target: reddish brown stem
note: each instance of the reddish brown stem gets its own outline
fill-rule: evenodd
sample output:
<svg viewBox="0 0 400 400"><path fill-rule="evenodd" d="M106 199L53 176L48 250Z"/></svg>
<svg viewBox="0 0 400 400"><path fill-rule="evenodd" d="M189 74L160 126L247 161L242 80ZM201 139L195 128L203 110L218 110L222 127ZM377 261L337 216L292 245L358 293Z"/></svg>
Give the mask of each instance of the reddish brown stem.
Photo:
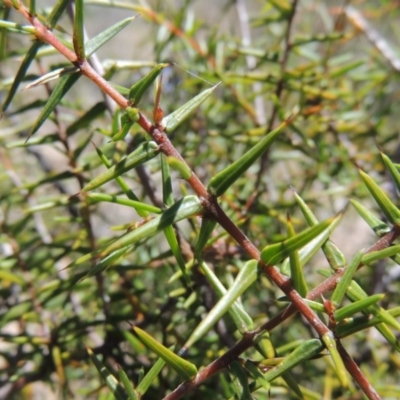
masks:
<svg viewBox="0 0 400 400"><path fill-rule="evenodd" d="M192 381L182 383L171 393L164 398L164 400L176 400L181 398L186 394L193 390L207 379L227 368L230 363L235 360L245 351L253 346L253 340L255 336L263 331L271 331L297 312L296 307L292 304L261 326L255 331L248 334L225 354L200 371ZM334 274L312 290L307 295L307 299L314 300L318 298L322 295L334 289L346 270L342 268L333 273ZM366 253L378 250L376 248L383 249L382 242L389 246L396 239L400 236L400 229L396 227L394 229L379 240L372 246L368 249ZM356 372L353 376L353 369L349 367L349 372L362 389L364 390L362 382L359 382L360 376Z"/></svg>
<svg viewBox="0 0 400 400"><path fill-rule="evenodd" d="M342 345L340 340L336 340L337 349L342 359L347 370L351 375L357 383L367 397L371 400L381 400L381 397L379 395L362 372L358 366Z"/></svg>
<svg viewBox="0 0 400 400"><path fill-rule="evenodd" d="M94 70L86 60L80 61L76 54L65 46L35 17L31 16L25 7L21 4L17 9L36 29L36 38L53 46L72 63L80 68L81 73L94 82L101 90L112 98L122 108L126 108L130 102L119 93L102 77ZM203 202L203 206L206 213L212 215L219 224L233 237L252 259L260 260L260 252L230 219L221 208L216 199L209 194L206 188L193 172L188 182L195 192ZM274 320L281 322L297 310L304 316L320 336L327 334L329 330L309 307L302 297L294 290L289 279L281 274L275 267L265 265L260 262L262 271L281 289L292 302L292 312L290 306L281 317ZM192 381L184 383L166 398L170 399L177 399L203 382L208 378L227 366L231 361L235 359L244 351L252 345L254 336L259 330L245 336L241 341L223 356L211 364L198 374ZM144 115L140 113L139 124L158 144L163 153L186 163L165 134L151 123ZM349 371L357 381L361 375L352 367ZM8 6L12 6L10 0L4 0ZM293 16L297 1L293 2ZM267 323L262 328L267 330ZM387 242L379 245L386 246ZM289 42L287 38L287 46Z"/></svg>

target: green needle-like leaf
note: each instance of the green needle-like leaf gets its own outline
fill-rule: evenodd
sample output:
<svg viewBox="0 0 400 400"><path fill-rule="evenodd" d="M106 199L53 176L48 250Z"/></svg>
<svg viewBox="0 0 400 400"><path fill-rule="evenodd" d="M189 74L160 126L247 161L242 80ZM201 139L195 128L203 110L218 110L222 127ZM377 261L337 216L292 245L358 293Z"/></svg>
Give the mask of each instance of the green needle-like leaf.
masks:
<svg viewBox="0 0 400 400"><path fill-rule="evenodd" d="M201 224L200 231L195 247L195 256L197 259L201 258L201 254L209 239L217 223L215 221L208 218L203 218Z"/></svg>
<svg viewBox="0 0 400 400"><path fill-rule="evenodd" d="M241 364L237 361L233 361L229 367L229 371L232 376L233 374L233 389L236 395L235 398L242 400L248 399L252 399L251 391L250 391L247 373Z"/></svg>
<svg viewBox="0 0 400 400"><path fill-rule="evenodd" d="M22 25L8 21L0 20L0 29L4 30L3 29L13 33L18 33L30 35L35 34L36 29L33 27L29 25Z"/></svg>
<svg viewBox="0 0 400 400"><path fill-rule="evenodd" d="M308 224L308 225L313 226L319 223L318 219L315 216L304 200L295 192L294 193L295 199L306 220Z"/></svg>
<svg viewBox="0 0 400 400"><path fill-rule="evenodd" d="M398 190L400 191L400 173L393 162L391 161L389 157L382 153L381 154L382 158L386 167L389 171L396 185Z"/></svg>
<svg viewBox="0 0 400 400"><path fill-rule="evenodd" d="M332 269L335 270L342 268L347 264L345 256L343 254L332 241L328 240L322 245L322 249ZM313 226L319 223L318 219L314 215L311 210L301 197L296 193L294 193L296 201L300 208L309 225Z"/></svg>
<svg viewBox="0 0 400 400"><path fill-rule="evenodd" d="M134 123L138 121L140 116L138 108L126 107L125 111L127 111L121 116L120 120L121 124L121 129L116 133L112 135L112 140L114 141L123 140L125 137L130 131L130 130Z"/></svg>
<svg viewBox="0 0 400 400"><path fill-rule="evenodd" d="M299 251L299 258L300 266L303 267L317 252L320 248L326 244L330 236L341 220L343 214L339 214L339 216L335 218L332 224L314 239L312 240L302 248ZM290 259L286 258L283 262L280 268L281 272L286 275L290 277Z"/></svg>
<svg viewBox="0 0 400 400"><path fill-rule="evenodd" d="M375 304L380 301L385 297L385 294L376 294L355 302L347 305L335 311L334 315L336 322L339 322L346 318L348 318L352 316L358 312L363 311L371 305Z"/></svg>
<svg viewBox="0 0 400 400"><path fill-rule="evenodd" d="M123 369L119 369L118 374L121 381L128 396L129 400L139 400L139 396L138 395L135 391L127 375Z"/></svg>
<svg viewBox="0 0 400 400"><path fill-rule="evenodd" d="M279 263L287 257L294 251L299 249L304 246L308 243L315 238L327 228L335 221L335 218L331 218L319 224L307 229L301 233L289 238L282 242L266 246L261 253L261 258L263 262L270 266L275 265Z"/></svg>
<svg viewBox="0 0 400 400"><path fill-rule="evenodd" d="M271 386L270 382L265 381L264 376L257 366L252 361L248 360L245 363L245 367L251 377L255 380L256 384L260 384L265 390L270 390Z"/></svg>
<svg viewBox="0 0 400 400"><path fill-rule="evenodd" d="M79 130L88 127L91 123L102 115L106 110L106 104L102 101L97 103L86 112L82 115L79 118L69 125L66 132L69 137Z"/></svg>
<svg viewBox="0 0 400 400"><path fill-rule="evenodd" d="M84 277L82 279L96 275L107 268L114 264L128 251L129 247L128 246L121 249L115 251L105 257L88 271L87 275Z"/></svg>
<svg viewBox="0 0 400 400"><path fill-rule="evenodd" d="M378 317L385 323L389 325L396 330L400 331L400 324L392 315L382 308L375 304L370 306L363 311L368 314L368 313ZM353 302L361 300L369 297L361 287L353 280L348 288L347 295Z"/></svg>
<svg viewBox="0 0 400 400"><path fill-rule="evenodd" d="M333 336L332 332L330 332L324 335L321 338L324 343L331 356L335 367L335 371L338 378L343 388L347 388L349 384L348 376L346 370L344 363L337 349L335 340Z"/></svg>
<svg viewBox="0 0 400 400"><path fill-rule="evenodd" d="M166 347L161 344L150 335L144 331L137 327L133 327L133 331L142 342L149 348L153 351L160 357L172 368L186 380L192 379L197 373L197 369L195 365L178 356Z"/></svg>
<svg viewBox="0 0 400 400"><path fill-rule="evenodd" d="M305 297L308 291L307 285L303 271L300 261L298 250L294 250L289 256L290 264L291 275L291 279L293 286L298 293L303 297ZM288 213L287 218L287 226L288 238L294 237L296 234Z"/></svg>
<svg viewBox="0 0 400 400"><path fill-rule="evenodd" d="M326 310L323 304L316 302L311 300L305 299L305 301L310 307L312 309L315 311L323 313L327 311ZM287 297L285 295L284 299L289 301Z"/></svg>
<svg viewBox="0 0 400 400"><path fill-rule="evenodd" d="M361 262L362 256L365 251L361 250L356 255L346 269L346 270L335 289L332 295L331 300L334 306L337 307L341 304L342 300L346 293L355 273Z"/></svg>
<svg viewBox="0 0 400 400"><path fill-rule="evenodd" d="M36 0L30 0L29 3L29 11L30 15L35 16L36 14Z"/></svg>
<svg viewBox="0 0 400 400"><path fill-rule="evenodd" d="M163 358L159 358L157 361L147 373L139 383L136 389L137 393L141 396L143 396L147 391L151 385L152 383L157 377L166 363Z"/></svg>
<svg viewBox="0 0 400 400"><path fill-rule="evenodd" d="M103 193L88 193L84 196L86 196L90 203L106 202L110 202L116 204L124 205L133 208L138 211L146 211L159 214L163 211L161 209L152 205L133 200L128 199L116 196Z"/></svg>
<svg viewBox="0 0 400 400"><path fill-rule="evenodd" d="M382 319L380 317L368 318L364 316L356 318L348 319L342 323L339 324L335 329L336 335L339 337L344 337L369 328L374 326L384 337L396 350L396 351L400 352L400 344L398 340L394 334L389 329L386 324L382 323ZM400 307L387 311L393 317L400 317Z"/></svg>
<svg viewBox="0 0 400 400"><path fill-rule="evenodd" d="M79 72L79 68L78 68L74 66L69 66L71 67L67 67L54 70L44 75L32 82L24 88L26 89L24 90L28 89L44 84L56 79Z"/></svg>
<svg viewBox="0 0 400 400"><path fill-rule="evenodd" d="M367 223L379 237L389 232L391 229L389 226L378 218L365 207L360 203L357 201L352 199L350 201L358 213Z"/></svg>
<svg viewBox="0 0 400 400"><path fill-rule="evenodd" d="M243 293L257 280L257 270L258 262L255 260L251 260L244 265L237 276L233 284L220 299L207 315L200 323L185 344L183 348L188 348L205 335L229 309L231 315L235 313L236 317L234 320L239 322L239 330L246 329L246 326L242 326L243 323L240 315L236 313L232 306L242 293Z"/></svg>
<svg viewBox="0 0 400 400"><path fill-rule="evenodd" d="M39 49L42 45L42 43L38 41L34 41L32 45L27 52L14 78L13 82L5 100L4 101L2 107L3 112L8 108L17 91L20 84L25 76L28 69L30 65L34 59Z"/></svg>
<svg viewBox="0 0 400 400"><path fill-rule="evenodd" d="M113 375L109 371L106 367L96 356L91 349L87 348L88 353L90 358L98 371L104 380L106 384L117 400L125 400L129 399L129 398L123 387Z"/></svg>
<svg viewBox="0 0 400 400"><path fill-rule="evenodd" d="M398 254L400 253L400 245L394 245L385 249L378 251L371 252L364 255L363 256L361 262L364 264L370 264L381 259L389 257L393 257Z"/></svg>
<svg viewBox="0 0 400 400"><path fill-rule="evenodd" d="M170 65L165 63L163 64L159 64L154 67L152 71L133 85L130 89L128 99L134 106L138 105L143 95L164 68Z"/></svg>
<svg viewBox="0 0 400 400"><path fill-rule="evenodd" d="M73 31L73 41L75 52L79 59L82 60L85 58L85 46L84 41L85 43L84 30L84 0L75 0L75 11Z"/></svg>
<svg viewBox="0 0 400 400"><path fill-rule="evenodd" d="M248 331L251 331L254 327L253 321L246 311L243 308L241 304L237 302L233 302L231 306L228 311L235 324L238 329L242 334ZM206 262L202 261L200 265L208 281L211 285L216 293L219 297L223 297L227 292L226 288L224 286ZM252 280L257 278L252 274L245 279Z"/></svg>
<svg viewBox="0 0 400 400"><path fill-rule="evenodd" d="M259 157L263 154L280 132L290 124L292 120L289 118L270 133L246 153L232 164L216 175L210 180L208 187L209 191L214 195L218 197L222 195Z"/></svg>
<svg viewBox="0 0 400 400"><path fill-rule="evenodd" d="M141 217L145 218L149 216L149 211L152 212L160 213L161 209L156 208L158 207L150 206L155 211L151 211L142 206L145 203L139 202L137 197L126 182L125 182L121 176L116 176L115 180L120 187L128 198L136 203L140 203L141 204L136 204L135 208L138 213ZM104 165L111 170L112 165L106 156L101 150L101 149L96 146L96 151ZM150 207L147 204L146 207Z"/></svg>
<svg viewBox="0 0 400 400"><path fill-rule="evenodd" d="M171 250L185 279L187 285L190 286L190 281L184 259L176 236L175 233L173 226L172 225L167 227L164 230L164 234L167 240Z"/></svg>
<svg viewBox="0 0 400 400"><path fill-rule="evenodd" d="M290 371L282 373L282 378L288 386L295 394L301 400L305 398L301 390L296 377L294 377L292 373Z"/></svg>
<svg viewBox="0 0 400 400"><path fill-rule="evenodd" d="M167 162L169 166L179 172L181 177L186 180L190 178L192 174L191 170L185 162L181 161L174 157L170 156L171 157L167 157Z"/></svg>
<svg viewBox="0 0 400 400"><path fill-rule="evenodd" d="M146 354L148 350L146 346L132 333L130 331L122 330L121 333L132 348L134 352L135 356L141 355L145 355Z"/></svg>
<svg viewBox="0 0 400 400"><path fill-rule="evenodd" d="M94 251L79 258L68 266L71 267L81 264L95 257L97 257L101 259L116 251L133 245L143 239L149 238L162 231L167 227L181 220L201 212L202 208L201 201L195 196L187 196L176 202L172 207L171 207L156 217L135 229L114 240L111 244L98 251Z"/></svg>
<svg viewBox="0 0 400 400"><path fill-rule="evenodd" d="M145 142L140 145L131 153L127 157L123 159L114 166L110 168L105 172L100 175L88 183L82 190L83 192L87 192L96 188L106 183L111 180L121 176L124 173L138 166L155 157L159 153L159 149L158 145L154 142Z"/></svg>
<svg viewBox="0 0 400 400"><path fill-rule="evenodd" d="M400 211L392 202L387 195L372 178L370 178L367 174L360 170L359 172L365 184L379 206L381 210L392 224L396 225L400 225Z"/></svg>
<svg viewBox="0 0 400 400"><path fill-rule="evenodd" d="M206 99L208 99L213 92L219 85L219 83L212 87L205 90L190 100L185 104L167 116L163 118L161 124L164 128L165 132L170 133L174 131L184 120L188 118L190 114L194 112Z"/></svg>
<svg viewBox="0 0 400 400"><path fill-rule="evenodd" d="M163 154L161 154L161 167L162 177L163 199L163 203L167 206L171 206L174 202L171 177L169 165L167 162L167 157Z"/></svg>
<svg viewBox="0 0 400 400"><path fill-rule="evenodd" d="M39 116L31 129L30 136L37 132L38 130L57 106L65 95L77 81L81 75L77 73L63 77L59 81L56 86L53 90L48 100L42 110Z"/></svg>
<svg viewBox="0 0 400 400"><path fill-rule="evenodd" d="M58 21L61 16L65 10L70 0L59 0L55 5L47 18L46 24L50 29L54 28Z"/></svg>
<svg viewBox="0 0 400 400"><path fill-rule="evenodd" d="M340 268L343 268L347 263L346 259L344 255L339 249L332 241L328 240L327 242L323 244L322 249L325 255L330 266L334 271Z"/></svg>
<svg viewBox="0 0 400 400"><path fill-rule="evenodd" d="M136 17L130 17L118 22L100 33L86 42L85 45L85 54L87 58L94 53L123 29Z"/></svg>
<svg viewBox="0 0 400 400"><path fill-rule="evenodd" d="M267 381L271 381L275 379L283 373L291 369L302 362L306 361L311 357L319 353L324 347L319 339L312 339L305 342L297 348L280 362L276 367L268 371L264 376Z"/></svg>

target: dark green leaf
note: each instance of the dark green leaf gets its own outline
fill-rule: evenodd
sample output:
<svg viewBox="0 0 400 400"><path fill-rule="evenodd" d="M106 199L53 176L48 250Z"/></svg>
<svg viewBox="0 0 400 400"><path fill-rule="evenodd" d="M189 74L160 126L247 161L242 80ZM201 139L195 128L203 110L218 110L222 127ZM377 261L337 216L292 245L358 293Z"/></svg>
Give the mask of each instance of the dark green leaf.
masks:
<svg viewBox="0 0 400 400"><path fill-rule="evenodd" d="M306 297L308 290L307 285L303 271L300 261L298 250L295 250L289 255L291 274L291 280L294 288L302 297ZM287 220L287 226L288 238L294 237L296 234L288 213Z"/></svg>
<svg viewBox="0 0 400 400"><path fill-rule="evenodd" d="M74 66L66 67L54 70L42 76L35 80L25 87L25 90L28 89L47 83L53 80L60 79L61 77L70 75L79 72L79 68L78 68Z"/></svg>
<svg viewBox="0 0 400 400"><path fill-rule="evenodd" d="M213 177L210 181L208 187L209 191L214 195L218 197L222 195L266 150L281 131L291 123L292 119L288 119L280 125L235 162Z"/></svg>
<svg viewBox="0 0 400 400"><path fill-rule="evenodd" d="M147 391L152 383L157 377L166 363L163 358L159 358L157 361L139 383L136 390L142 397Z"/></svg>
<svg viewBox="0 0 400 400"><path fill-rule="evenodd" d="M101 375L110 390L113 394L117 400L128 400L128 396L123 387L118 381L110 372L102 362L96 356L91 349L87 348L88 353L90 358L98 371Z"/></svg>
<svg viewBox="0 0 400 400"><path fill-rule="evenodd" d="M373 230L378 236L382 236L390 231L391 228L385 223L379 219L370 211L360 203L358 201L351 199L353 200L349 200L359 214L367 223Z"/></svg>
<svg viewBox="0 0 400 400"><path fill-rule="evenodd" d="M301 233L289 238L282 242L266 246L261 253L261 258L263 262L270 266L278 264L291 254L295 250L299 249L315 238L326 229L333 223L335 222L335 218L331 218L319 224L307 229Z"/></svg>
<svg viewBox="0 0 400 400"><path fill-rule="evenodd" d="M267 381L271 381L275 379L283 373L293 368L297 365L307 360L311 357L321 352L324 347L319 339L312 339L305 342L298 347L281 362L274 368L268 371L264 376Z"/></svg>
<svg viewBox="0 0 400 400"><path fill-rule="evenodd" d="M169 64L159 64L154 67L152 71L133 85L130 89L129 94L129 100L134 106L138 105L144 93L155 80L160 73L165 67L169 66Z"/></svg>
<svg viewBox="0 0 400 400"><path fill-rule="evenodd" d="M393 162L391 161L389 157L382 153L381 154L382 158L386 167L389 171L397 187L397 191L398 189L400 192L400 174Z"/></svg>
<svg viewBox="0 0 400 400"><path fill-rule="evenodd" d="M235 398L239 400L247 400L252 399L251 392L249 386L247 374L245 370L242 366L238 361L233 361L230 365L229 371L232 376L233 374L233 387L235 394Z"/></svg>
<svg viewBox="0 0 400 400"><path fill-rule="evenodd" d="M171 207L156 217L135 229L116 239L110 245L106 246L101 250L92 252L77 259L77 260L70 264L71 267L81 264L95 257L104 258L115 251L132 245L143 239L149 238L162 231L167 227L181 220L201 212L202 208L201 201L195 196L187 196L178 201Z"/></svg>
<svg viewBox="0 0 400 400"><path fill-rule="evenodd" d="M381 210L389 220L394 225L400 224L400 211L393 203L386 194L379 186L376 182L361 170L359 172L365 184L379 206Z"/></svg>
<svg viewBox="0 0 400 400"><path fill-rule="evenodd" d="M115 165L88 183L82 190L83 192L87 192L96 188L108 182L113 179L119 177L126 172L138 166L155 157L159 153L159 149L158 145L154 142L144 142L135 150L125 158Z"/></svg>
<svg viewBox="0 0 400 400"><path fill-rule="evenodd" d="M174 202L173 194L172 189L172 185L170 172L169 165L167 162L167 157L163 154L161 154L161 166L163 189L163 201L166 206L171 206Z"/></svg>
<svg viewBox="0 0 400 400"><path fill-rule="evenodd" d="M70 0L59 0L55 5L52 10L47 19L47 24L46 24L50 29L54 28L54 27L65 10L67 6L70 2Z"/></svg>
<svg viewBox="0 0 400 400"><path fill-rule="evenodd" d="M347 373L346 368L340 354L337 349L336 342L332 332L329 332L322 336L322 340L330 354L333 361L334 367L336 374L339 379L341 386L345 388L349 386L349 382Z"/></svg>
<svg viewBox="0 0 400 400"><path fill-rule="evenodd" d="M240 331L250 330L254 327L250 318L251 324L249 327L248 321L244 321L242 317L242 313L238 313L236 308L233 306L236 301L257 279L257 261L251 260L244 265L240 271L233 284L223 295L217 303L195 329L184 346L186 348L190 348L194 343L205 335L228 310L229 312Z"/></svg>
<svg viewBox="0 0 400 400"><path fill-rule="evenodd" d="M61 78L52 92L45 106L42 110L38 118L32 128L30 134L30 136L34 135L42 125L45 122L64 96L71 88L77 81L81 75L79 74L73 74Z"/></svg>
<svg viewBox="0 0 400 400"><path fill-rule="evenodd" d="M211 236L216 225L216 221L212 220L208 218L203 218L202 221L200 229L200 233L199 233L195 248L195 255L197 259L201 258L201 254Z"/></svg>
<svg viewBox="0 0 400 400"><path fill-rule="evenodd" d="M67 135L71 135L78 131L78 130L87 128L91 123L106 111L106 106L104 102L98 102L74 122L70 125L68 127L66 131Z"/></svg>
<svg viewBox="0 0 400 400"><path fill-rule="evenodd" d="M12 85L2 106L2 110L5 111L8 107L12 100L20 84L25 76L28 69L30 65L34 59L39 49L42 45L42 43L38 41L34 41L32 45L27 52L19 68L15 77L14 77Z"/></svg>
<svg viewBox="0 0 400 400"><path fill-rule="evenodd" d="M372 295L366 298L347 305L335 311L334 316L336 321L339 322L344 319L352 316L358 312L363 311L368 307L382 300L386 296L383 294L375 294L377 295Z"/></svg>
<svg viewBox="0 0 400 400"><path fill-rule="evenodd" d="M322 245L322 249L332 269L335 270L342 268L347 264L346 260L343 254L332 241L328 240ZM318 224L318 219L314 215L311 210L300 196L295 192L295 198L303 214L306 219L308 224L311 226Z"/></svg>
<svg viewBox="0 0 400 400"><path fill-rule="evenodd" d="M361 261L364 251L360 250L353 259L351 263L347 267L344 274L340 280L333 293L331 299L332 302L335 307L338 307L342 301L342 300L346 293L355 273L360 265Z"/></svg>
<svg viewBox="0 0 400 400"><path fill-rule="evenodd" d="M150 335L144 331L137 327L133 327L133 331L142 342L153 351L160 357L172 368L184 378L184 379L189 380L193 378L197 373L197 369L195 365L185 360L177 355L157 341Z"/></svg>
<svg viewBox="0 0 400 400"><path fill-rule="evenodd" d="M94 53L101 47L111 39L131 22L136 17L130 17L118 22L97 35L88 41L85 45L86 57L90 57Z"/></svg>
<svg viewBox="0 0 400 400"><path fill-rule="evenodd" d="M137 197L126 182L125 182L121 176L116 176L115 179L117 183L121 188L129 199L136 202L140 202L139 201ZM101 149L96 147L96 151L103 163L108 169L112 168L112 164L111 163ZM140 206L135 207L136 210L141 217L145 218L149 216L149 211L145 210L141 202Z"/></svg>
<svg viewBox="0 0 400 400"><path fill-rule="evenodd" d="M83 60L85 58L85 54L84 19L84 0L75 0L75 11L73 31L73 41L75 52L79 60Z"/></svg>
<svg viewBox="0 0 400 400"><path fill-rule="evenodd" d="M127 375L123 369L119 369L118 374L121 381L128 396L129 400L139 400L139 396L138 395L135 391Z"/></svg>
<svg viewBox="0 0 400 400"><path fill-rule="evenodd" d="M163 119L161 124L166 132L170 133L174 131L184 120L188 118L190 114L194 112L213 92L219 85L219 83L210 88L205 90L190 100L182 106L172 113L167 116Z"/></svg>

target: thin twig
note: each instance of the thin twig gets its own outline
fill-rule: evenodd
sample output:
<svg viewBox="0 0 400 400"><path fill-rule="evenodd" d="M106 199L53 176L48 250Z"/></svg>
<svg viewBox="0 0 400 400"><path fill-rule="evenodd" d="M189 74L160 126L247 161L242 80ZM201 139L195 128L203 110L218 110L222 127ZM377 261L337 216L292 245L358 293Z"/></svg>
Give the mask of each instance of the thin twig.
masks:
<svg viewBox="0 0 400 400"><path fill-rule="evenodd" d="M345 9L345 13L347 17L352 23L358 29L365 34L369 41L376 47L386 60L390 63L392 67L395 71L400 72L400 59L393 50L386 39L375 29L373 28L360 12L359 12L352 6L348 5Z"/></svg>
<svg viewBox="0 0 400 400"><path fill-rule="evenodd" d="M242 35L242 43L244 47L250 47L251 43L251 33L249 23L249 18L246 6L245 0L237 0L237 8L238 14ZM261 126L265 125L267 122L265 111L265 105L263 96L261 94L262 86L261 82L255 82L252 87L254 92L256 96L254 100L255 107L258 123ZM256 66L256 58L252 55L246 55L246 62L249 70L253 70Z"/></svg>
<svg viewBox="0 0 400 400"><path fill-rule="evenodd" d="M287 27L284 42L284 48L281 60L280 61L280 78L277 84L275 92L276 98L279 102L284 88L285 79L284 76L288 60L291 47L291 34L292 30L293 22L295 16L298 3L298 0L293 0L290 13L288 17ZM255 184L255 190L257 190L259 186L267 164L269 155L268 151L261 156L260 161L260 165ZM274 125L276 116L278 111L278 105L275 101L272 111L271 116L268 123L267 132L271 131Z"/></svg>
<svg viewBox="0 0 400 400"><path fill-rule="evenodd" d="M352 358L347 352L343 346L340 340L336 340L337 349L343 361L346 368L355 380L366 396L371 400L380 400L381 398L365 376Z"/></svg>

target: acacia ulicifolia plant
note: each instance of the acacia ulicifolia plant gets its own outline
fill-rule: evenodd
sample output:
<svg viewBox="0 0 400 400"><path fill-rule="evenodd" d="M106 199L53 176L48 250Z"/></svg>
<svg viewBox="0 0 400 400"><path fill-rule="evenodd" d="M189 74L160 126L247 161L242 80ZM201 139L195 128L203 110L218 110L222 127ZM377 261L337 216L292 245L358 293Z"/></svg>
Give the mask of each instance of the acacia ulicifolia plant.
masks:
<svg viewBox="0 0 400 400"><path fill-rule="evenodd" d="M69 198L70 207L81 203L80 217L89 239L89 250L69 264L70 271L88 263L91 268L70 282L78 285L83 278L96 277L100 295L105 296L102 274L147 239L162 232L179 268L170 281L183 277L185 289L193 293L193 269L201 271L219 298L177 352L167 348L137 324L133 327L134 336L123 333L131 345L137 339L161 358L134 388L124 370L120 370L119 383L90 349L88 354L117 398L140 398L145 394L165 363L182 379L182 383L164 397L169 400L181 398L227 368L233 376L232 394L245 399L258 389L271 390L271 382L281 376L286 387L300 398L303 392L290 373L294 367L318 356L331 357L340 390L354 392L349 376L369 399L380 399L380 395L345 348L341 339L354 332L374 325L387 341L398 350L399 346L390 328L399 329L398 310L390 312L377 305L383 295L368 296L353 279L359 269L385 257L398 258L399 247L393 244L400 234L400 211L378 185L364 172L360 171L361 178L389 222L379 233L380 239L366 251L359 251L348 264L342 253L329 239L342 217L343 213L319 223L309 207L296 192L293 196L309 227L297 234L289 213L286 220L287 238L259 249L225 208L224 196L258 160L260 164L255 187L259 186L268 164L268 150L274 141L296 123L297 118L305 118L319 111L318 105L303 109L296 107L285 115L281 108L282 95L287 82L289 52L293 49L292 32L298 1L277 7L287 23L283 52L279 60L280 75L274 91L275 103L263 136L239 157L213 176L207 185L202 182L170 138L179 125L190 118L202 103L214 95L217 84L199 93L185 104L165 116L160 104L162 95L160 77L169 63L157 63L150 73L128 88L118 87L106 79L91 57L100 47L131 22L132 18L121 21L92 39L85 40L83 0L75 1L74 9L70 1L60 0L46 18L38 15L33 0L28 8L19 0L5 0L5 4L20 14L29 26L3 24L4 29L20 30L33 36L34 41L3 105L7 108L41 44L49 44L72 65L44 74L33 86L59 78L29 135L34 135L53 112L57 115L57 108L66 93L83 76L93 82L114 103L108 103L108 110L112 112L114 126L109 138L116 145L128 135L134 126L140 126L149 139L130 149L126 157L113 164L99 147L96 151L107 171L88 181L74 159L74 152L70 150L68 136L59 125L59 141L63 144L80 187L79 193ZM217 225L237 243L246 256L235 279L227 289L208 265L204 253ZM90 206L99 202L110 202L134 208L142 220L129 228L123 235L96 244ZM229 313L241 338L223 354L207 365L195 365L186 359L197 342L220 321L225 313ZM284 293L284 301L291 303L269 319L255 322L240 302L240 296L263 275ZM162 178L163 200L147 204L139 200L124 179L122 174L139 167L143 186L146 179L144 165L155 157L160 159ZM314 337L292 346L290 354L281 359L276 359L275 348L266 335L296 313L302 314L304 326L309 327ZM331 266L323 282L309 290L304 266L320 248ZM193 247L183 251L185 240L177 235L176 222L190 220L195 216L201 216L201 225ZM69 11L73 24L72 47L53 32L60 16ZM175 202L171 183L171 168L194 192ZM154 82L158 82L152 122L142 110L143 97ZM92 191L114 180L125 196L121 197ZM383 162L400 188L399 169L383 154ZM379 224L361 204L354 202L356 209L374 229ZM223 75L221 90L231 90L244 109L249 107ZM159 15L144 5L131 8L160 23ZM240 357L249 349L254 349L263 360L255 362ZM174 36L184 35L175 25L165 24ZM369 317L359 320L352 318L358 311ZM208 55L208 61L218 73L215 59ZM202 49L191 38L190 45L200 53ZM342 305L345 295L351 300L348 305ZM111 318L110 305L103 312ZM152 189L147 187L146 191L150 198ZM276 123L279 114L282 123Z"/></svg>

